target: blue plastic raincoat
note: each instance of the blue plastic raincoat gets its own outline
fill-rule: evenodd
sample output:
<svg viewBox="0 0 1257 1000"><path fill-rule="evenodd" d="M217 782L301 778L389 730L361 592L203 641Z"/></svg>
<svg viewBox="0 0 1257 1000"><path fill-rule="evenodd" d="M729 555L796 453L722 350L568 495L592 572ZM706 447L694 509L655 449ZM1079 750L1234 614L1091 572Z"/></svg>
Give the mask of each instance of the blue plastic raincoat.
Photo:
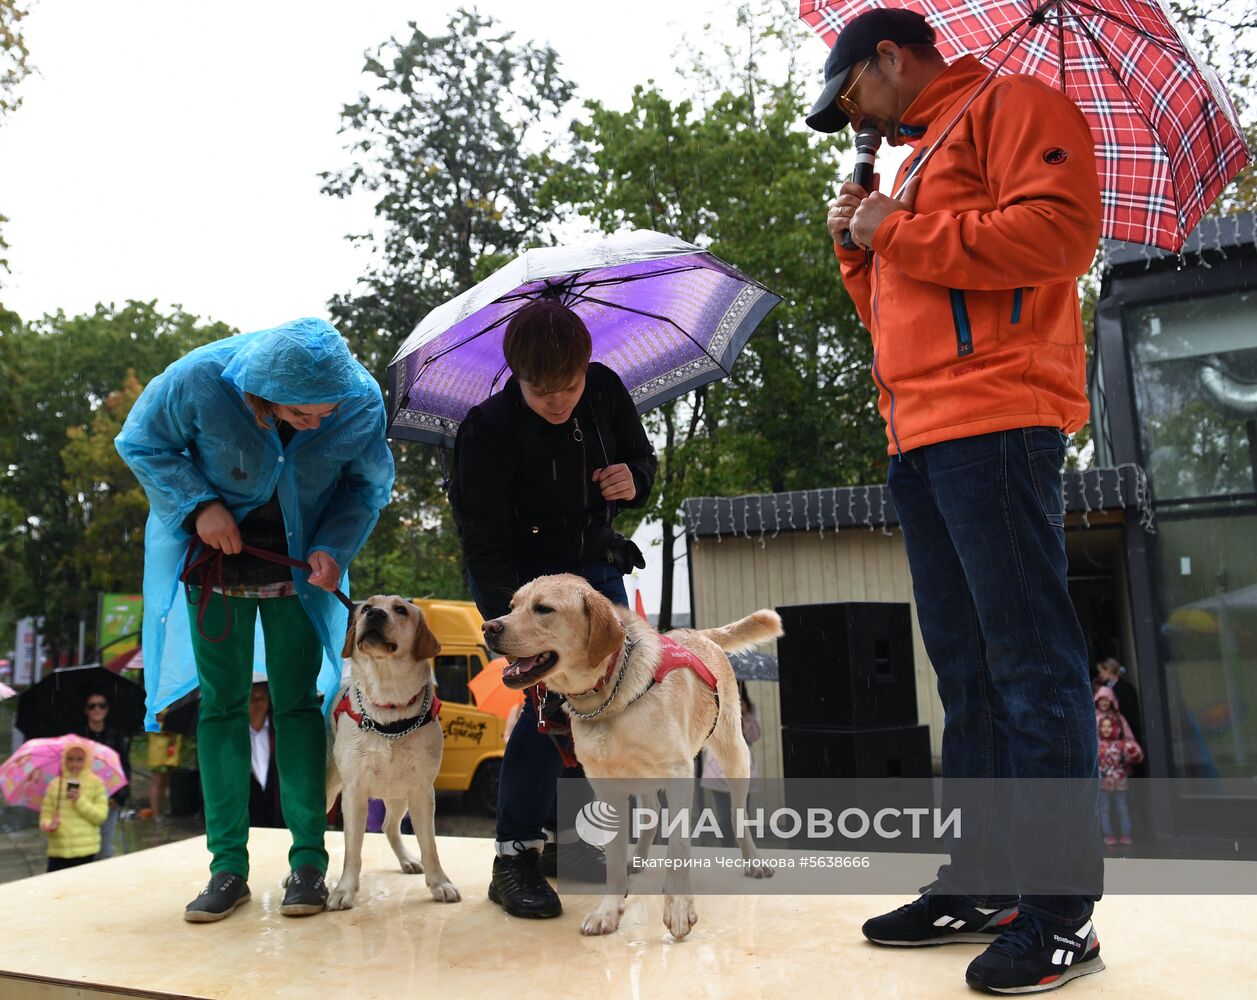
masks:
<svg viewBox="0 0 1257 1000"><path fill-rule="evenodd" d="M292 558L306 560L311 550L327 550L341 569L340 589L348 594L348 566L361 548L390 497L395 467L385 436L385 411L378 385L351 354L335 327L320 319L301 319L272 330L236 336L201 347L172 364L143 390L114 444L143 486L151 503L145 539L143 648L147 694L146 728L157 730L156 713L198 686L186 603L179 581L190 536L183 523L201 501L221 499L238 522L278 491ZM347 612L333 595L307 583L304 571L293 571L297 591L324 645L325 657L318 683L328 709L338 685ZM242 397L246 391L274 403L297 406L340 403L317 429L296 432L285 449L275 428L261 428ZM259 670L262 662L260 628L257 634Z"/></svg>

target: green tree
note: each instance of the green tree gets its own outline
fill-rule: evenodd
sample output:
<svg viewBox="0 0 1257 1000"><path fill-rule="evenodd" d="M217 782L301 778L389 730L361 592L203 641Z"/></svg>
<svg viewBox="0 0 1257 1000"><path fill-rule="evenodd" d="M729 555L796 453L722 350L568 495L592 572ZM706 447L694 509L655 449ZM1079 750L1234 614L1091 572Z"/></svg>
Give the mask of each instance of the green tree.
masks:
<svg viewBox="0 0 1257 1000"><path fill-rule="evenodd" d="M792 44L775 28L764 29L754 12L742 7L738 15L748 47L724 62L740 67L740 79L727 80L702 108L690 100L672 101L654 88L637 87L628 111L612 110L595 101L587 104L589 122L575 125L573 165L555 174L545 192L552 203L580 211L606 233L625 227L659 229L705 247L784 297L751 340L730 377L656 410L648 419L663 444L657 489L643 515L661 521L663 586L659 624L670 626L673 547L679 536L679 503L687 496L796 489L866 482L883 473L885 442L869 372L870 341L842 288L824 216L841 172L834 143L821 143L798 127L799 109L807 103L803 82L791 65L784 79L767 81L756 56L761 46ZM699 79L721 82L703 67L696 67Z"/></svg>
<svg viewBox="0 0 1257 1000"><path fill-rule="evenodd" d="M21 22L29 11L14 0L0 0L0 123L20 105L21 100L16 94L18 86L30 72L29 53L21 29ZM0 271L8 271L8 262L4 255L9 246L0 233ZM6 216L0 215L0 229L7 220Z"/></svg>
<svg viewBox="0 0 1257 1000"><path fill-rule="evenodd" d="M324 174L324 192L338 198L365 191L376 197L377 234L349 236L350 240L372 240L376 251L357 288L333 299L330 311L361 361L383 382L387 364L410 331L429 310L463 291L533 242L554 215L539 203L536 192L549 162L550 139L573 88L561 75L554 50L517 42L490 19L462 9L451 16L444 34L427 35L412 24L409 38L393 38L367 57L364 72L373 90L343 109L343 126L354 161L350 168ZM441 489L442 467L435 448L398 441L393 448L399 472L393 500L354 566L355 590L466 596L458 542Z"/></svg>
<svg viewBox="0 0 1257 1000"><path fill-rule="evenodd" d="M0 400L0 529L0 607L15 616L42 615L47 619L46 636L53 655L75 646L79 619L94 620L96 585L105 579L128 590L138 587L139 549L147 510L126 500L131 481L105 453L108 428L120 421L118 389L126 400L137 388L132 379L146 382L191 348L235 332L222 324L206 324L176 308L164 314L153 303L129 302L121 307L98 306L93 313L74 317L58 313L24 324L0 315L0 374L6 389ZM115 559L118 571L111 578L103 561Z"/></svg>

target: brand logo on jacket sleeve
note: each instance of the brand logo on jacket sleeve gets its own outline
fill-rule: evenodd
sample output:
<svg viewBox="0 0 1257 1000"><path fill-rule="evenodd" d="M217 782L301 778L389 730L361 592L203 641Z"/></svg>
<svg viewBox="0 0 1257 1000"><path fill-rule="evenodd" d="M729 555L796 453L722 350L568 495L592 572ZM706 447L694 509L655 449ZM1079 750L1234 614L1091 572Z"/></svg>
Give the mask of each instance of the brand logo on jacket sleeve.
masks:
<svg viewBox="0 0 1257 1000"><path fill-rule="evenodd" d="M1059 147L1054 147L1047 150L1043 155L1044 161L1050 165L1059 165L1065 162L1068 157L1067 151Z"/></svg>

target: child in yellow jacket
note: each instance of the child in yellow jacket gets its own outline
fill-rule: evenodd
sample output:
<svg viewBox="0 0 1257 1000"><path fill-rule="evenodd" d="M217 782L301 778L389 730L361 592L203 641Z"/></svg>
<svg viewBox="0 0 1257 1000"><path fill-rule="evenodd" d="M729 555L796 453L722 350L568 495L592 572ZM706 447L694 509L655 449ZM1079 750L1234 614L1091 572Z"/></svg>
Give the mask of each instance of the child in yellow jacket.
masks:
<svg viewBox="0 0 1257 1000"><path fill-rule="evenodd" d="M50 783L44 795L40 813L40 828L49 838L47 871L51 872L93 861L100 848L100 828L108 814L108 797L103 783L91 770L92 746L86 741L68 741L63 751L61 774Z"/></svg>

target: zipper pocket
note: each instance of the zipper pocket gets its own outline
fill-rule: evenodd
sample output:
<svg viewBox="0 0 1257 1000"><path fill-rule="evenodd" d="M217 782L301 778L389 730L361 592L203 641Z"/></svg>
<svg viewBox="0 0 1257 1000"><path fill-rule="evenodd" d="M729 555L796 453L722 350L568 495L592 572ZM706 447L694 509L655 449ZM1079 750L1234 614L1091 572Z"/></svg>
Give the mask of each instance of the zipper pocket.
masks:
<svg viewBox="0 0 1257 1000"><path fill-rule="evenodd" d="M964 357L972 354L974 350L970 322L964 292L957 289L950 289L951 306L957 341L957 357Z"/></svg>
<svg viewBox="0 0 1257 1000"><path fill-rule="evenodd" d="M1024 288L1018 288L1014 290L1012 310L1010 320L1012 325L1019 324L1022 310Z"/></svg>

